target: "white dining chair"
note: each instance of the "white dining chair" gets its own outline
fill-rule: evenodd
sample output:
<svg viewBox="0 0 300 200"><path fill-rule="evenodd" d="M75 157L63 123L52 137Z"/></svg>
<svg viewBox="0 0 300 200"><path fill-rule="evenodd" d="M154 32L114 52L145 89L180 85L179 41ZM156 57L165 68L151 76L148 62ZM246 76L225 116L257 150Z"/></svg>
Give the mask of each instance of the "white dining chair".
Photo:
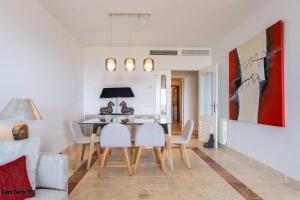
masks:
<svg viewBox="0 0 300 200"><path fill-rule="evenodd" d="M163 129L160 124L152 123L146 123L148 124L144 124L139 127L138 128L136 134L135 145L138 149L137 152L134 165L134 169L133 171L135 175L136 173L137 168L143 148L150 147L152 147L154 151L156 158L159 162L161 168L166 175L165 163L164 165L164 163L161 148L165 146L165 134ZM165 147L164 150L162 151L165 151Z"/></svg>
<svg viewBox="0 0 300 200"><path fill-rule="evenodd" d="M73 163L73 168L75 169L80 155L80 159L83 160L84 154L85 149L86 145L90 144L90 137L86 136L83 135L80 125L79 126L78 122L72 120L70 123L70 127L72 136L74 141L76 152L75 157ZM96 137L96 142L99 143L100 139L99 137ZM97 153L99 154L98 150Z"/></svg>
<svg viewBox="0 0 300 200"><path fill-rule="evenodd" d="M130 175L132 175L132 173L129 156L128 153L128 148L131 147L131 141L129 129L124 125L116 123L112 123L105 126L104 127L101 131L100 140L100 144L103 149L104 147L104 153L103 153L100 165L98 172L98 176L100 176L102 170L106 162L109 153L111 149L116 148L122 148L123 150L126 161L127 167Z"/></svg>
<svg viewBox="0 0 300 200"><path fill-rule="evenodd" d="M193 120L189 120L185 123L184 128L182 134L178 136L171 136L170 141L170 143L174 145L178 145L179 147L180 152L181 156L181 159L184 160L184 156L188 167L189 168L191 168L186 149L186 144L188 144L191 138L194 126L194 124Z"/></svg>

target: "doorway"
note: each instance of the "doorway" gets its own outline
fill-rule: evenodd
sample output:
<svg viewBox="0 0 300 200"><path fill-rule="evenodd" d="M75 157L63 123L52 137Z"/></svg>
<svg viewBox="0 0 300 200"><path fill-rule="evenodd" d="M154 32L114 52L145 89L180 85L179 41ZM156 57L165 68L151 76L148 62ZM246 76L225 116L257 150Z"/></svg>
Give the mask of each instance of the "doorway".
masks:
<svg viewBox="0 0 300 200"><path fill-rule="evenodd" d="M198 86L198 71L188 71L182 70L184 71L171 71L171 85L172 91L171 110L172 116L171 114L172 124L172 134L181 134L183 130L184 124L187 120L194 120L194 129L193 134L198 134L198 95L199 91Z"/></svg>
<svg viewBox="0 0 300 200"><path fill-rule="evenodd" d="M172 96L171 99L171 109L172 129L172 133L175 134L179 134L182 130L183 124L183 91L184 79L182 78L172 78L171 83Z"/></svg>

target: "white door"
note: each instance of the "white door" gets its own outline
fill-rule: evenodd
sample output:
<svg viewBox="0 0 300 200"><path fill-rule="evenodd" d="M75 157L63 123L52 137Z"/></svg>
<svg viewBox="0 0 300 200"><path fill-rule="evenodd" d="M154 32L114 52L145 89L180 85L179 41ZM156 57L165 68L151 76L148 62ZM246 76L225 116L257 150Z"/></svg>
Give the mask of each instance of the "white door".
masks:
<svg viewBox="0 0 300 200"><path fill-rule="evenodd" d="M198 135L199 141L203 142L207 142L209 138L210 134L214 134L215 143L215 147L218 148L218 65L212 65L207 67L200 70L199 73L199 90L200 88L199 97L199 131Z"/></svg>

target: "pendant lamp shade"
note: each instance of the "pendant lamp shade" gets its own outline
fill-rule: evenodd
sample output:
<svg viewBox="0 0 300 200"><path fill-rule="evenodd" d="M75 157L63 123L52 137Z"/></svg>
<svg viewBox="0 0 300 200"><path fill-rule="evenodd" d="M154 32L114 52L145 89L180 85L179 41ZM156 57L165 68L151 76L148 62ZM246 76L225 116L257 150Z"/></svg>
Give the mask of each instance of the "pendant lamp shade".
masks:
<svg viewBox="0 0 300 200"><path fill-rule="evenodd" d="M143 67L144 71L149 72L153 71L154 69L154 60L150 58L145 58L143 62Z"/></svg>
<svg viewBox="0 0 300 200"><path fill-rule="evenodd" d="M133 58L126 58L124 62L124 67L126 71L135 71L136 66L135 63L135 59Z"/></svg>
<svg viewBox="0 0 300 200"><path fill-rule="evenodd" d="M105 61L105 67L106 71L115 71L117 67L117 62L115 58L107 58Z"/></svg>

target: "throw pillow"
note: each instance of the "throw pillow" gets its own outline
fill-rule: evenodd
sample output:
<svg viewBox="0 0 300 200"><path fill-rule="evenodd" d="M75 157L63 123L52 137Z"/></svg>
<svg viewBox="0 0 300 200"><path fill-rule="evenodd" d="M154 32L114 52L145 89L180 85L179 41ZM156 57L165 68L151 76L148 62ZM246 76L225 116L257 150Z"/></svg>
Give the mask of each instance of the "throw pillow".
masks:
<svg viewBox="0 0 300 200"><path fill-rule="evenodd" d="M26 158L27 157L23 156L22 157L1 166L0 167L0 199L5 200L14 200L23 199L36 196L34 191L33 191L30 183L29 180L26 167Z"/></svg>
<svg viewBox="0 0 300 200"><path fill-rule="evenodd" d="M35 137L29 139L14 141L0 141L0 165L10 162L24 155L26 156L26 161L27 171L31 185L32 189L35 190L36 188L36 170L39 158L40 146L40 139Z"/></svg>

